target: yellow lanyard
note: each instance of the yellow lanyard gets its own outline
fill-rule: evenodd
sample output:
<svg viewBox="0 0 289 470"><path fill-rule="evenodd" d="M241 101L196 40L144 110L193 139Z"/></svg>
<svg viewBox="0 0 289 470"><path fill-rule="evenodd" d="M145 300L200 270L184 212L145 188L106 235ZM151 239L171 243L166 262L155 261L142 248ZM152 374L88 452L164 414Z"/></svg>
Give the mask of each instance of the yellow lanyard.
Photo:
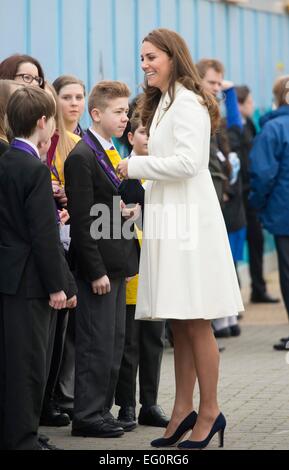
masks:
<svg viewBox="0 0 289 470"><path fill-rule="evenodd" d="M115 148L111 148L111 149L106 150L106 153L108 157L114 168L115 170L117 166L121 161L122 160L118 152Z"/></svg>

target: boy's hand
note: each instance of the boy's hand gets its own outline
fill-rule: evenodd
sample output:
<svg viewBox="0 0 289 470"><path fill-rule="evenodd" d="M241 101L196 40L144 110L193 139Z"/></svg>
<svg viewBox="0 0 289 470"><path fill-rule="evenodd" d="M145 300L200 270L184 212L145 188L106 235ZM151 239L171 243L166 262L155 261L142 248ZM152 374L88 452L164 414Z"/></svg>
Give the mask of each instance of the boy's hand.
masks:
<svg viewBox="0 0 289 470"><path fill-rule="evenodd" d="M50 294L50 296L49 305L53 308L57 310L60 310L66 307L66 302L67 298L65 293L63 292L65 291L61 291L54 293Z"/></svg>
<svg viewBox="0 0 289 470"><path fill-rule="evenodd" d="M123 159L118 165L116 171L119 177L123 178L124 179L128 179L128 159Z"/></svg>
<svg viewBox="0 0 289 470"><path fill-rule="evenodd" d="M58 183L53 181L52 183L53 195L54 197L60 205L65 207L67 204L67 198L64 190Z"/></svg>
<svg viewBox="0 0 289 470"><path fill-rule="evenodd" d="M94 294L103 295L109 293L111 290L110 283L109 279L107 275L105 275L100 278L91 282L92 290Z"/></svg>
<svg viewBox="0 0 289 470"><path fill-rule="evenodd" d="M60 188L61 190L59 183L55 181L52 181L52 185L53 195L55 195L60 192Z"/></svg>
<svg viewBox="0 0 289 470"><path fill-rule="evenodd" d="M70 217L68 211L65 209L61 209L63 210L59 210L58 212L60 220L60 223L63 225L65 225L67 221L68 221Z"/></svg>
<svg viewBox="0 0 289 470"><path fill-rule="evenodd" d="M75 294L74 296L67 300L66 304L66 308L71 309L76 307L77 305L77 298Z"/></svg>
<svg viewBox="0 0 289 470"><path fill-rule="evenodd" d="M135 206L129 207L128 207L121 201L122 204L121 209L122 216L127 219L134 221L138 220L141 214L141 205L137 203Z"/></svg>

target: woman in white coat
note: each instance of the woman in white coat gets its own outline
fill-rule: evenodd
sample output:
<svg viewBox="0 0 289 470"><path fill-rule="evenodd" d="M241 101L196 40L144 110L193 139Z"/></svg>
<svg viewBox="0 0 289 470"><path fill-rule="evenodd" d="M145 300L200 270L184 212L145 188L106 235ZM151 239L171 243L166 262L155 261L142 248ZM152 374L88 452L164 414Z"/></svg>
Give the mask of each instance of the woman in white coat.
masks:
<svg viewBox="0 0 289 470"><path fill-rule="evenodd" d="M118 169L120 175L125 178L146 179L144 233L141 253L139 287L135 319L148 320L171 319L174 341L176 393L172 416L163 438L154 440L151 445L159 447L176 444L192 429L189 439L178 444L181 448L204 448L215 433L219 433L220 445L223 445L223 438L226 421L218 406L217 393L219 354L211 326L211 319L234 315L243 310L243 306L222 214L208 168L211 127L215 130L219 117L219 109L214 97L202 90L199 77L185 42L177 33L166 29L157 29L148 34L143 40L141 52L142 67L145 74L145 93L141 108L143 123L147 128L149 136L149 156L135 156L120 163ZM193 392L196 378L199 384L200 400L198 415L193 409Z"/></svg>

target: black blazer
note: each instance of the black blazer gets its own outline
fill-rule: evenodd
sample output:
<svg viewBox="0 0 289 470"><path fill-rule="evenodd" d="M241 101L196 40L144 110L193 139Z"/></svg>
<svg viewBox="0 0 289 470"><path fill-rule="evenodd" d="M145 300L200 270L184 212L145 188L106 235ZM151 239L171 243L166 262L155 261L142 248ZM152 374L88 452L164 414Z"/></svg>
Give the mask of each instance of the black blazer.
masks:
<svg viewBox="0 0 289 470"><path fill-rule="evenodd" d="M76 276L88 282L98 279L104 275L108 275L111 279L135 275L138 271L138 264L137 243L135 239L128 240L123 237L121 229L125 221L120 215L119 208L120 195L118 190L111 181L97 160L94 152L82 139L71 152L65 162L65 189L68 200L68 209L70 216L71 237L70 254L71 263L75 270ZM106 232L106 239L103 235L96 239L91 234L91 229L102 221L102 232ZM92 133L88 131L90 137L105 156L106 163L113 169L112 165L104 150ZM92 214L90 209L97 204L102 204L105 208L105 213L100 214L100 219L96 213ZM118 237L113 236L113 231L118 232ZM113 213L113 205L115 209L115 219Z"/></svg>
<svg viewBox="0 0 289 470"><path fill-rule="evenodd" d="M75 294L77 289L64 257L64 251L60 242L59 231L56 219L56 209L52 193L50 171L41 161L28 153L14 149L10 149L1 156L0 161L0 293L12 295L16 294L23 279L27 298L47 298L49 294L64 290L69 298Z"/></svg>

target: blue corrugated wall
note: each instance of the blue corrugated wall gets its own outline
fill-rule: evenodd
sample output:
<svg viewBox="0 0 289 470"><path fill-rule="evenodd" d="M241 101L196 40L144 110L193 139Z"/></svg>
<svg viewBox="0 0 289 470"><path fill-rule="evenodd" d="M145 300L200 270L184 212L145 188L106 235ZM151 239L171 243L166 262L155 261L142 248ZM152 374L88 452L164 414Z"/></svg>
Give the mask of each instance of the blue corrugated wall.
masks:
<svg viewBox="0 0 289 470"><path fill-rule="evenodd" d="M289 73L289 16L262 12L205 0L0 0L0 60L15 52L28 53L38 58L43 65L48 79L52 80L62 73L72 73L83 79L89 89L97 81L103 78L121 80L127 82L134 95L142 79L139 56L140 40L152 29L160 26L174 29L181 33L188 43L195 61L203 57L215 57L223 61L226 67L227 77L238 83L247 83L253 90L257 107L264 108L271 104L271 86L274 79L280 73Z"/></svg>

